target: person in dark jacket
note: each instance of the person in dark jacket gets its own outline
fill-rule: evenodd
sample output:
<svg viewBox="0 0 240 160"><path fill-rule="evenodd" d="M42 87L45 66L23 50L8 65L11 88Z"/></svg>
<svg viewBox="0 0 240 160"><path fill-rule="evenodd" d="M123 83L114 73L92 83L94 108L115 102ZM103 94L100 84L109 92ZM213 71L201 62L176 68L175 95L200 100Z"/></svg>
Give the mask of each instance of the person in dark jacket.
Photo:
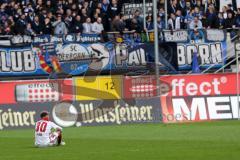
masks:
<svg viewBox="0 0 240 160"><path fill-rule="evenodd" d="M32 24L32 28L36 34L42 34L43 32L43 25L40 23L39 18L40 17L36 16L35 15L34 20Z"/></svg>
<svg viewBox="0 0 240 160"><path fill-rule="evenodd" d="M179 2L178 9L182 11L181 12L183 16L186 16L187 12L185 11L187 10L186 5L186 0L180 0Z"/></svg>
<svg viewBox="0 0 240 160"><path fill-rule="evenodd" d="M153 30L154 29L153 20L152 22L152 17L151 16L147 16L146 19L146 29L149 30Z"/></svg>
<svg viewBox="0 0 240 160"><path fill-rule="evenodd" d="M116 15L113 20L112 23L112 28L111 26L112 31L114 31L123 32L125 29L126 24L123 20L123 19L119 17L121 16Z"/></svg>
<svg viewBox="0 0 240 160"><path fill-rule="evenodd" d="M237 13L235 17L235 25L238 29L240 26L240 8L238 8Z"/></svg>
<svg viewBox="0 0 240 160"><path fill-rule="evenodd" d="M233 27L234 29L234 21L235 23L234 18L232 12L228 12L227 16L227 20L226 18L224 25L224 29L228 29L229 32Z"/></svg>
<svg viewBox="0 0 240 160"><path fill-rule="evenodd" d="M52 34L53 30L52 25L50 20L51 19L47 17L45 20L43 30L43 34Z"/></svg>
<svg viewBox="0 0 240 160"><path fill-rule="evenodd" d="M34 20L34 13L31 11L29 11L27 16L26 19L27 22L32 24Z"/></svg>
<svg viewBox="0 0 240 160"><path fill-rule="evenodd" d="M74 21L73 20L73 24L71 28L71 32L74 33L79 33L77 34L82 33L83 29L83 26L81 22L81 18L80 15L77 15Z"/></svg>
<svg viewBox="0 0 240 160"><path fill-rule="evenodd" d="M197 0L190 0L191 6L193 8L195 8L197 5Z"/></svg>
<svg viewBox="0 0 240 160"><path fill-rule="evenodd" d="M143 26L142 25L138 23L137 19L133 18L131 21L130 28L131 31L136 31L137 33L141 33L143 30Z"/></svg>
<svg viewBox="0 0 240 160"><path fill-rule="evenodd" d="M223 14L221 13L219 13L217 19L217 28L222 29L223 28L225 23L225 19L223 18Z"/></svg>
<svg viewBox="0 0 240 160"><path fill-rule="evenodd" d="M118 2L117 0L112 0L110 6L108 7L108 11L107 11L109 15L109 17L111 20L117 15L119 15L120 11L119 9Z"/></svg>
<svg viewBox="0 0 240 160"><path fill-rule="evenodd" d="M208 28L217 28L218 26L217 19L218 19L217 15L214 10L214 9L209 7L208 12L206 17L207 27Z"/></svg>
<svg viewBox="0 0 240 160"><path fill-rule="evenodd" d="M36 35L31 26L31 23L28 23L26 28L24 32L25 35L31 36L35 36Z"/></svg>
<svg viewBox="0 0 240 160"><path fill-rule="evenodd" d="M82 8L81 11L80 16L81 14L81 22L84 23L89 16L88 17L87 12L85 8Z"/></svg>
<svg viewBox="0 0 240 160"><path fill-rule="evenodd" d="M177 7L178 7L177 4L177 0L170 0L170 3L168 7L168 14L170 15L172 13L176 13Z"/></svg>
<svg viewBox="0 0 240 160"><path fill-rule="evenodd" d="M25 16L23 13L20 18L20 20L19 18L15 26L15 31L18 35L19 34L23 35L26 28L26 21Z"/></svg>
<svg viewBox="0 0 240 160"><path fill-rule="evenodd" d="M109 2L108 0L102 0L102 5L101 12L102 14L101 13L102 23L103 24L104 28L105 31L109 31L110 29L110 24L108 12L108 8L110 7Z"/></svg>

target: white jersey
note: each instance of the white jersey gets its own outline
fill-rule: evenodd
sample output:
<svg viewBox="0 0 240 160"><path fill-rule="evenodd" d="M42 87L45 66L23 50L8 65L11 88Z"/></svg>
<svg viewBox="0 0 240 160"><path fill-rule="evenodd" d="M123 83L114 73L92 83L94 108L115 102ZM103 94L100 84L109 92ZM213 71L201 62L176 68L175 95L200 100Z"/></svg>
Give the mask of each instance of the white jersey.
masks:
<svg viewBox="0 0 240 160"><path fill-rule="evenodd" d="M57 137L56 132L54 132L52 131L58 129L62 130L62 128L54 123L54 122L42 120L36 122L35 131L35 145L38 146L47 146L56 143L56 139Z"/></svg>

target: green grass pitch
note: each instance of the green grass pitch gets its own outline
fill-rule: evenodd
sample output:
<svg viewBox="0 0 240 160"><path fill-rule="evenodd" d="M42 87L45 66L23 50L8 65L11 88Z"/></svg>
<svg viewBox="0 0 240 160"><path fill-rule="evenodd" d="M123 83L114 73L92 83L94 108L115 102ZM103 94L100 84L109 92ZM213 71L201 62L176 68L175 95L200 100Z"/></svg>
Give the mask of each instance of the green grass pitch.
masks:
<svg viewBox="0 0 240 160"><path fill-rule="evenodd" d="M67 144L66 146L47 148L37 148L33 147L34 135L33 129L23 130L0 131L0 160L169 160L167 159L176 160L228 160L240 159L240 121L218 121L216 122L190 123L186 124L151 124L131 125L95 127L65 128L64 131L64 138Z"/></svg>

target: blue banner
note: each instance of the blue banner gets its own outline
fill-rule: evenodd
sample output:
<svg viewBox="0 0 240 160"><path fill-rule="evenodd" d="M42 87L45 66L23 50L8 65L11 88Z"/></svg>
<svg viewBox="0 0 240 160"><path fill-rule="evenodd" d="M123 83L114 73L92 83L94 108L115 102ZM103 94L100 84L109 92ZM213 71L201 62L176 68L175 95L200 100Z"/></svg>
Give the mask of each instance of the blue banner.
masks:
<svg viewBox="0 0 240 160"><path fill-rule="evenodd" d="M38 76L42 75L46 76L50 75L54 77L59 74L70 75L80 75L89 72L94 72L98 73L103 72L111 72L115 73L122 72L127 73L131 71L154 70L155 66L154 44L150 42L154 37L150 33L148 42L142 42L146 40L146 35L142 34L134 34L130 33L121 35L119 34L109 34L107 38L102 35L75 35L55 36L43 35L35 37L23 36L13 36L11 39L11 46L0 47L0 76ZM195 31L178 30L180 31L162 31L162 40L159 45L159 66L161 70L169 70L175 72L179 70L192 69L193 54L196 53L197 61L200 68L205 68L214 65L214 67L220 67L225 63L226 51L226 36L224 31L220 30L209 30L205 31L201 30Z"/></svg>
<svg viewBox="0 0 240 160"><path fill-rule="evenodd" d="M208 67L212 66L212 68L218 68L225 64L226 57L227 53L226 32L223 30L214 29L210 29L208 30L191 30L167 31L163 32L164 34L164 40L167 42L175 42L177 43L177 47L178 65L180 70L188 70L192 68L192 65L194 53L196 53L200 69L208 68Z"/></svg>
<svg viewBox="0 0 240 160"><path fill-rule="evenodd" d="M154 68L154 47L152 43L117 43L109 42L103 43L99 42L93 43L82 43L75 40L71 41L69 37L62 41L56 38L55 41L50 40L47 36L37 37L29 46L29 43L22 45L12 45L16 47L4 47L0 48L0 76L4 76L45 75L57 76L58 74L71 75L80 75L89 72L112 72L116 73L121 72L127 73L131 71L138 71L139 69L150 70ZM177 71L177 63L176 50L176 43L166 43L160 44L159 57L160 55L159 64L159 68L164 69L169 68L170 70Z"/></svg>

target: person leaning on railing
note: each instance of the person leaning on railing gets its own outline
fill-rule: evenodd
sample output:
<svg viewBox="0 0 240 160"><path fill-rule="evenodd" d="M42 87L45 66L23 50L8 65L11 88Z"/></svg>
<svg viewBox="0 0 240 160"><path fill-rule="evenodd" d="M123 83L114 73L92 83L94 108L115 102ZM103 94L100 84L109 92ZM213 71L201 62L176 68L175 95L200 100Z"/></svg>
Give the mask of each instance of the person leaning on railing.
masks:
<svg viewBox="0 0 240 160"><path fill-rule="evenodd" d="M126 24L123 19L123 18L118 15L116 15L113 20L111 24L111 30L114 31L123 32L125 30Z"/></svg>
<svg viewBox="0 0 240 160"><path fill-rule="evenodd" d="M189 29L202 29L203 27L202 23L199 19L198 17L194 17L194 19L190 22L189 27Z"/></svg>
<svg viewBox="0 0 240 160"><path fill-rule="evenodd" d="M235 20L233 16L233 13L232 12L228 12L227 17L224 22L224 29L227 29L227 31L231 32L233 27L234 29L235 27Z"/></svg>

